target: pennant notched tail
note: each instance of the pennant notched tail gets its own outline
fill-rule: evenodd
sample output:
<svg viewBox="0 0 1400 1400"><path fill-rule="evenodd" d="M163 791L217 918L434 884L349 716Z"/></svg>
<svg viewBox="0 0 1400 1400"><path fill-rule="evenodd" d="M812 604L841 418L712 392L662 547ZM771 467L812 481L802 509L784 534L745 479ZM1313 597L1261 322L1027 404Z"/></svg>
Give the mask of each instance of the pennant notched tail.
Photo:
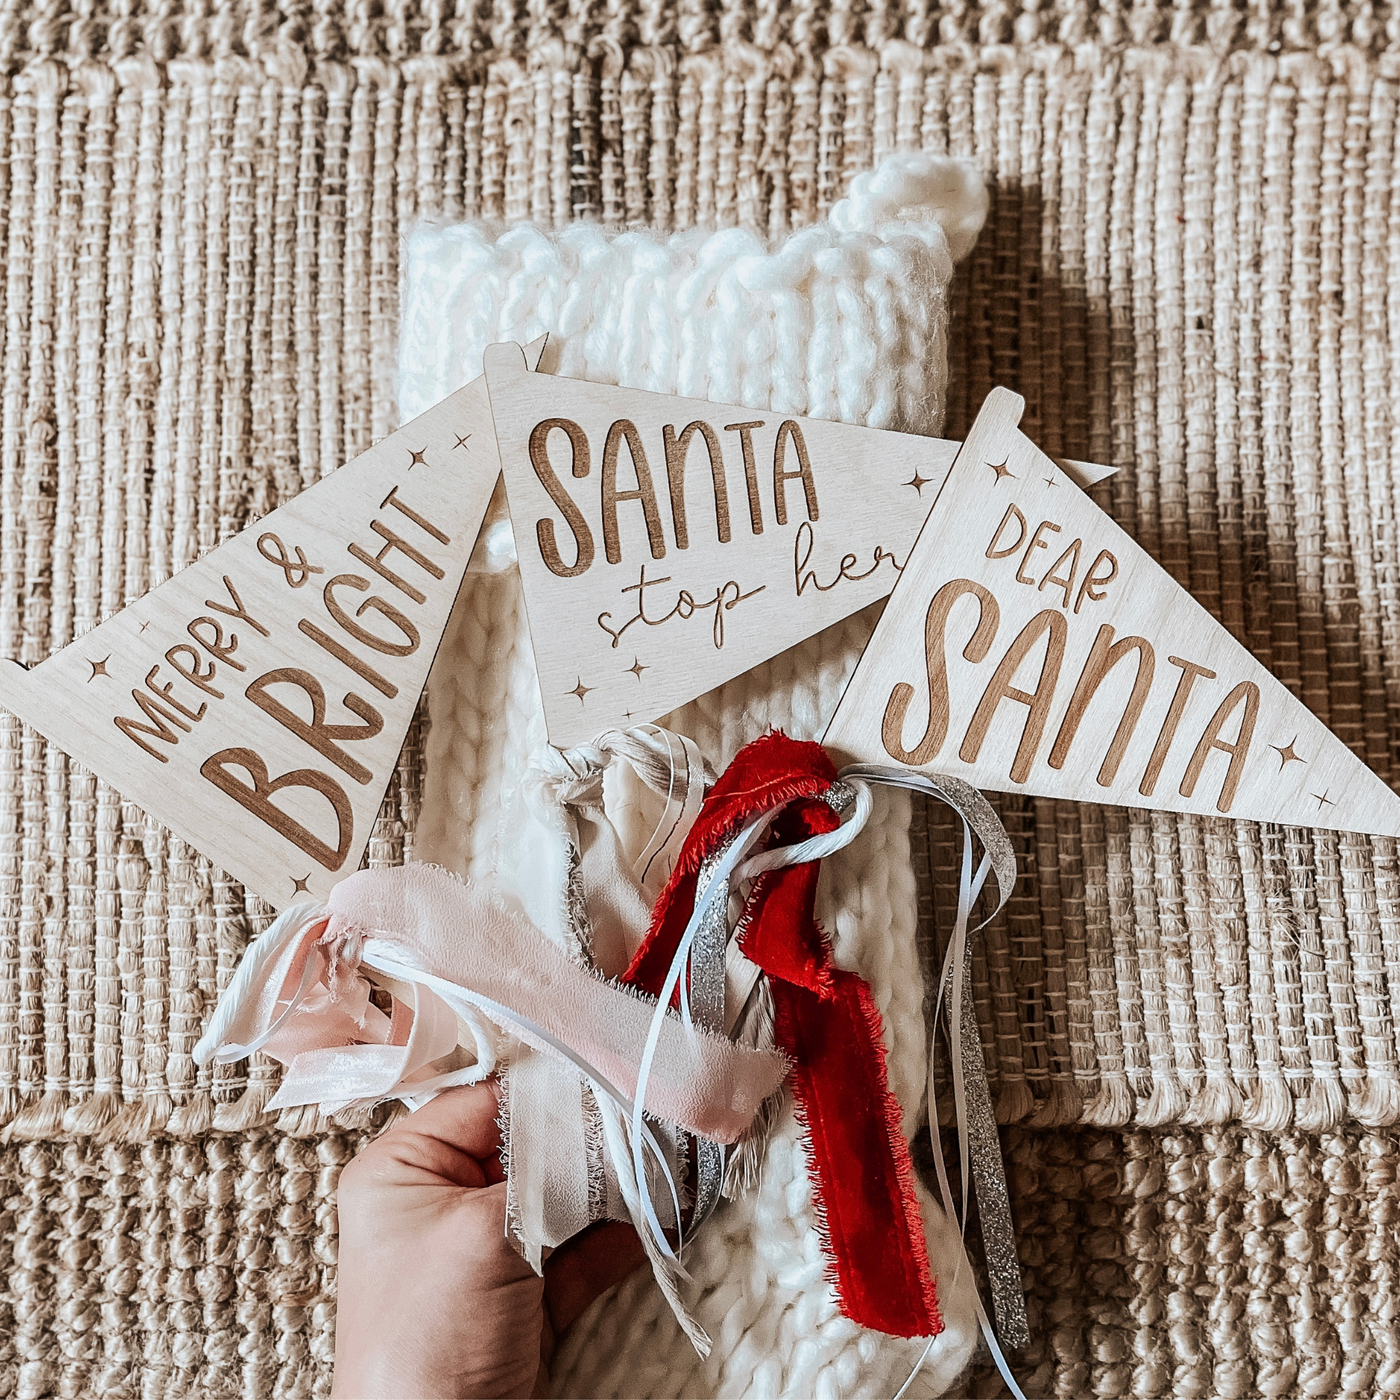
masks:
<svg viewBox="0 0 1400 1400"><path fill-rule="evenodd" d="M823 740L839 759L890 764L957 776L980 788L1139 807L1400 836L1400 798L1236 639L1018 429L1024 400L1006 389L990 393L940 492Z"/></svg>
<svg viewBox="0 0 1400 1400"><path fill-rule="evenodd" d="M0 660L0 703L277 908L300 896L323 899L337 880L357 869L447 622L500 470L484 380L479 378L32 669ZM526 352L536 364L543 340Z"/></svg>

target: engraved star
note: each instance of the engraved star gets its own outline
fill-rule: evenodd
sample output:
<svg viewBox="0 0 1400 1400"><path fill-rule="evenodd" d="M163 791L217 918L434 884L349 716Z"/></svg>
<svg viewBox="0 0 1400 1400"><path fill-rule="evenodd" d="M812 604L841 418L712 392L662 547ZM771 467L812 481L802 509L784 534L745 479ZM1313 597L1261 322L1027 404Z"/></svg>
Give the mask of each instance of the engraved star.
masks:
<svg viewBox="0 0 1400 1400"><path fill-rule="evenodd" d="M409 470L411 471L413 465L426 464L426 448L418 451L410 451L411 459Z"/></svg>
<svg viewBox="0 0 1400 1400"><path fill-rule="evenodd" d="M1335 802L1327 794L1331 789L1326 789L1323 794L1309 793L1319 802L1319 812L1325 805L1335 805Z"/></svg>
<svg viewBox="0 0 1400 1400"><path fill-rule="evenodd" d="M585 686L579 677L575 688L566 693L575 695L579 700L583 705L586 694L591 692L593 688Z"/></svg>
<svg viewBox="0 0 1400 1400"><path fill-rule="evenodd" d="M1294 748L1296 737L1286 746L1270 745L1280 756L1280 772L1290 762L1294 761L1305 762L1296 752Z"/></svg>
<svg viewBox="0 0 1400 1400"><path fill-rule="evenodd" d="M87 660L91 668L91 673L87 680L88 684L93 679L99 676L110 676L106 668L108 662L111 658L111 653L100 661Z"/></svg>
<svg viewBox="0 0 1400 1400"><path fill-rule="evenodd" d="M309 882L310 874L309 876L294 879L294 885L293 894L307 892L309 892Z"/></svg>
<svg viewBox="0 0 1400 1400"><path fill-rule="evenodd" d="M139 633L143 633L150 625L150 621L146 619L141 625L139 629Z"/></svg>
<svg viewBox="0 0 1400 1400"><path fill-rule="evenodd" d="M1018 479L1014 474L1010 472L1007 464L1009 458L1004 460L1002 464L986 463L994 472L998 481L1005 478Z"/></svg>
<svg viewBox="0 0 1400 1400"><path fill-rule="evenodd" d="M1058 487L1058 481L1052 476L1048 476L1042 479L1049 486L1054 487Z"/></svg>
<svg viewBox="0 0 1400 1400"><path fill-rule="evenodd" d="M624 669L635 675L640 683L642 673L651 667L641 664L639 659L634 656L634 662L632 666Z"/></svg>
<svg viewBox="0 0 1400 1400"><path fill-rule="evenodd" d="M923 485L928 484L933 478L923 477L916 469L912 479L902 484L914 488L921 497Z"/></svg>
<svg viewBox="0 0 1400 1400"><path fill-rule="evenodd" d="M466 449L466 445L472 435L469 433L465 435L459 435L454 445L454 449L459 448Z"/></svg>

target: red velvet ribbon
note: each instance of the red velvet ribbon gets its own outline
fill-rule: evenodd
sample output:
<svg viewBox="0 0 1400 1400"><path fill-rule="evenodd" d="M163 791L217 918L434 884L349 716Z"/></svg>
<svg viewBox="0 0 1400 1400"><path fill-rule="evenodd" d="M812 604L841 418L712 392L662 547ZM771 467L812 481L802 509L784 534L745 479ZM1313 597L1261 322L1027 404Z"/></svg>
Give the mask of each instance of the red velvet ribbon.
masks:
<svg viewBox="0 0 1400 1400"><path fill-rule="evenodd" d="M899 1105L888 1085L880 1015L863 978L834 966L828 941L814 917L819 861L763 872L753 884L739 946L769 978L774 1000L776 1042L794 1063L792 1082L798 1115L808 1134L816 1210L841 1311L862 1326L900 1337L933 1336L942 1330L907 1143L902 1135ZM741 749L708 796L653 912L650 930L623 980L657 996L694 906L700 865L751 819L785 802L789 804L772 824L770 843L788 845L837 827L840 818L818 795L836 780L836 771L820 744L793 741L776 730Z"/></svg>

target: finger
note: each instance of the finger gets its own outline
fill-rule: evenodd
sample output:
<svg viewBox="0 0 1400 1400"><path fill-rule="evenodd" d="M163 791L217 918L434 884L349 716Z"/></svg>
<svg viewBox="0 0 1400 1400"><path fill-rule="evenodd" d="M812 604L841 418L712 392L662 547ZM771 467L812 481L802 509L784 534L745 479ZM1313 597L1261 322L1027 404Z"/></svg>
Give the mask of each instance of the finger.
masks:
<svg viewBox="0 0 1400 1400"><path fill-rule="evenodd" d="M545 1304L555 1336L562 1334L597 1297L635 1271L646 1259L645 1253L633 1227L623 1222L603 1221L590 1227L555 1250L545 1267Z"/></svg>
<svg viewBox="0 0 1400 1400"><path fill-rule="evenodd" d="M422 1108L402 1119L360 1154L361 1169L375 1178L407 1179L428 1176L473 1189L503 1179L499 1158L500 1134L497 1119L497 1097L490 1083L450 1088Z"/></svg>
<svg viewBox="0 0 1400 1400"><path fill-rule="evenodd" d="M399 1121L392 1131L414 1133L422 1137L435 1139L481 1160L498 1154L501 1143L498 1097L492 1080L471 1085L454 1087L444 1091L427 1104Z"/></svg>

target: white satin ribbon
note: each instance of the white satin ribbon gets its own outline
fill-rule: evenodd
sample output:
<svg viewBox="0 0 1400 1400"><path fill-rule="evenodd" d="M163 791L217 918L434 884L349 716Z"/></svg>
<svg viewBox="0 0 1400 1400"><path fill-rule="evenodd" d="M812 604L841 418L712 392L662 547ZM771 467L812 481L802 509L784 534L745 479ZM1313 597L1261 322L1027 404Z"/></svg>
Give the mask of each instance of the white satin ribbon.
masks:
<svg viewBox="0 0 1400 1400"><path fill-rule="evenodd" d="M632 862L632 870L650 907L666 883L714 778L711 769L693 740L650 723L624 731L607 731L596 742L628 763L647 788L663 798L663 805L649 838Z"/></svg>

